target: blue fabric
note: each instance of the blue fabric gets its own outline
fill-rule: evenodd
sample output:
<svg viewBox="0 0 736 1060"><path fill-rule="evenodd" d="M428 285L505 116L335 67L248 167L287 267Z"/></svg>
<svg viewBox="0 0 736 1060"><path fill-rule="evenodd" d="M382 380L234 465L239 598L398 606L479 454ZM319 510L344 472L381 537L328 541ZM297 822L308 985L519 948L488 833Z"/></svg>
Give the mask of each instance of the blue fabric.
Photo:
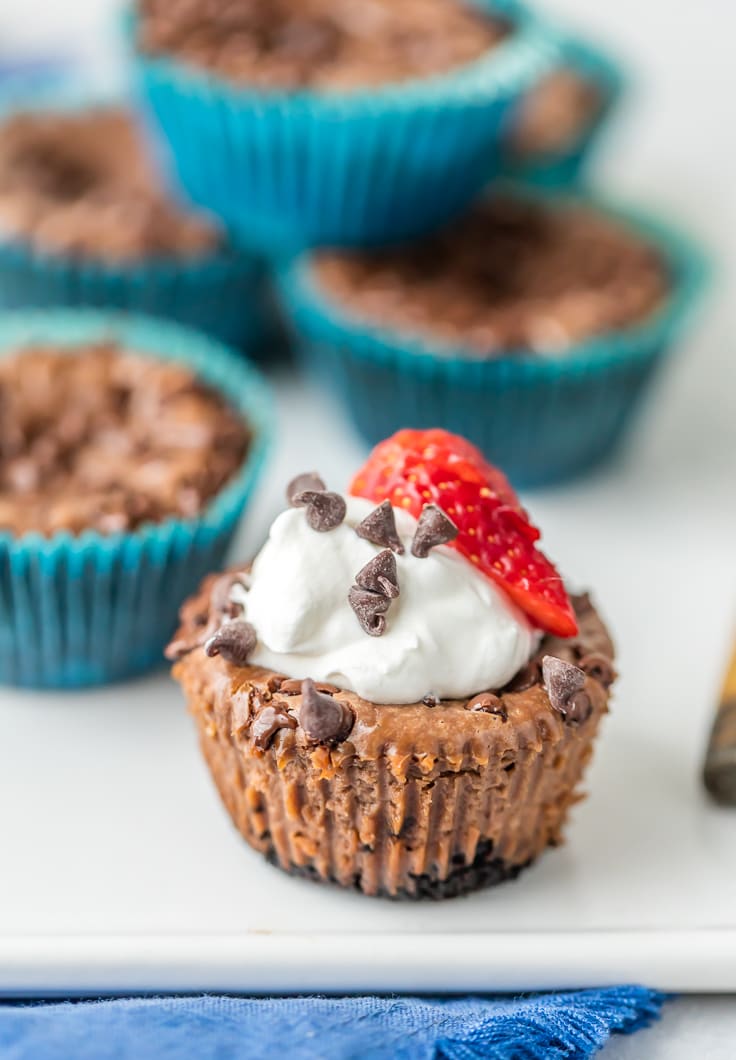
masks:
<svg viewBox="0 0 736 1060"><path fill-rule="evenodd" d="M614 1032L630 1033L657 1018L664 997L642 987L617 987L513 999L466 999L442 1000L396 997L242 999L216 996L124 999L101 1001L0 1005L0 1056L5 1060L233 1060L269 1060L286 1055L291 1060L476 1060L582 1060L595 1054Z"/></svg>

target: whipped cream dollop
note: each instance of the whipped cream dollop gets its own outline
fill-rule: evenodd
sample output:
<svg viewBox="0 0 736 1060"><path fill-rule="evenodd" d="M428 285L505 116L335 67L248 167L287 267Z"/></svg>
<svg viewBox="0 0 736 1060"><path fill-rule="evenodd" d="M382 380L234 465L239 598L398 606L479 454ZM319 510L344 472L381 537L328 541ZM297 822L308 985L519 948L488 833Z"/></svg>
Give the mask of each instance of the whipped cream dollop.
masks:
<svg viewBox="0 0 736 1060"><path fill-rule="evenodd" d="M271 527L269 538L254 562L245 585L235 584L232 598L245 609L242 617L254 626L259 640L248 661L294 678L329 682L377 703L408 704L430 695L440 699L458 699L503 686L527 661L537 645L538 634L506 595L459 553L448 546L434 547L424 559L411 555L411 544L418 521L404 510L394 509L396 526L406 552L396 557L400 595L389 604L384 635L371 637L362 628L347 598L357 573L382 549L357 535L354 528L376 507L371 501L346 496L346 519L335 529L318 533L308 525L304 508L292 508L279 515Z"/></svg>

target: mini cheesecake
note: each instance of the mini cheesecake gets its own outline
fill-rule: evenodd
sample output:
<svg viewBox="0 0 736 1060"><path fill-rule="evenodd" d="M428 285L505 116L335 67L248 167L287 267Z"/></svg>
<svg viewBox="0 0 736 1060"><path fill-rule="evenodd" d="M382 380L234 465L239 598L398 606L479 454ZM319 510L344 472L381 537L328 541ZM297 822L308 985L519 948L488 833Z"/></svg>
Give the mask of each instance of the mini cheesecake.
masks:
<svg viewBox="0 0 736 1060"><path fill-rule="evenodd" d="M274 522L268 541L252 564L209 579L181 611L181 628L167 650L194 717L205 759L233 823L250 845L287 872L389 898L449 897L513 877L559 840L570 808L580 797L580 785L615 676L611 638L587 594L569 597L555 569L536 545L537 532L502 475L464 440L436 432L406 432L390 450L378 450L352 483L355 496L333 493L311 473L294 480L287 491L291 507Z"/></svg>

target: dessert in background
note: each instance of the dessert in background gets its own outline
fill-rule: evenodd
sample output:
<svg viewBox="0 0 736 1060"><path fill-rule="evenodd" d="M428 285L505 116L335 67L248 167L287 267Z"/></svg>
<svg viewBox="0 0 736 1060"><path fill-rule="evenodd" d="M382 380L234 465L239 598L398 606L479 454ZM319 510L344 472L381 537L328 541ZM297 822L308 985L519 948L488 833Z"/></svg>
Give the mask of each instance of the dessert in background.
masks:
<svg viewBox="0 0 736 1060"><path fill-rule="evenodd" d="M260 470L272 418L268 391L242 357L204 336L157 320L74 311L36 313L3 314L0 330L0 682L39 687L74 687L122 679L157 665L175 624L178 606L213 566L221 565Z"/></svg>
<svg viewBox="0 0 736 1060"><path fill-rule="evenodd" d="M508 144L509 151L517 161L530 160L537 156L560 154L576 143L601 111L604 101L598 86L571 69L561 68L550 75L534 88L520 106Z"/></svg>
<svg viewBox="0 0 736 1060"><path fill-rule="evenodd" d="M611 639L587 596L569 597L560 575L538 547L539 535L504 476L463 439L439 430L404 431L377 447L345 496L330 490L316 473L301 474L286 488L290 507L275 520L267 542L251 564L208 579L181 611L182 625L168 650L198 728L201 747L225 805L245 840L288 872L391 898L448 897L514 877L560 837L570 807L580 796L578 788L614 678Z"/></svg>
<svg viewBox="0 0 736 1060"><path fill-rule="evenodd" d="M680 338L704 276L702 257L686 238L645 213L617 207L574 189L552 192L519 184L499 185L454 222L421 240L375 250L317 250L294 257L279 272L279 288L301 355L309 371L338 394L362 436L371 444L404 425L424 427L436 424L467 436L519 486L550 484L585 471L614 452L657 369Z"/></svg>
<svg viewBox="0 0 736 1060"><path fill-rule="evenodd" d="M123 106L66 101L31 101L5 113L0 120L0 308L71 306L124 310L173 319L251 351L264 347L271 326L263 265L233 247L217 221L180 203L167 185L136 117Z"/></svg>
<svg viewBox="0 0 736 1060"><path fill-rule="evenodd" d="M314 245L368 245L421 234L454 215L500 171L507 118L522 95L556 64L558 45L519 0L404 0L215 0L207 4L185 0L138 0L128 24L140 96L169 146L178 176L190 199L216 214L243 244L274 254Z"/></svg>
<svg viewBox="0 0 736 1060"><path fill-rule="evenodd" d="M187 366L159 361L108 342L80 346L63 353L48 347L31 348L0 361L0 528L18 535L32 531L48 535L64 530L77 534L92 528L105 534L136 529L145 523L196 516L242 465L251 438L248 426L221 394L207 387Z"/></svg>
<svg viewBox="0 0 736 1060"><path fill-rule="evenodd" d="M667 267L658 249L628 226L586 205L547 204L498 192L473 206L464 217L422 241L395 249L348 253L316 252L313 275L320 289L344 314L378 327L416 335L450 356L455 349L480 357L527 354L558 355L588 338L640 324L662 306L669 289Z"/></svg>
<svg viewBox="0 0 736 1060"><path fill-rule="evenodd" d="M168 196L150 158L132 114L118 107L79 111L19 113L0 121L0 233L29 240L39 250L118 263L135 261L151 257L190 258L208 255L224 243L224 236L213 223L181 208Z"/></svg>
<svg viewBox="0 0 736 1060"><path fill-rule="evenodd" d="M556 68L533 86L520 102L510 120L504 143L504 168L508 176L544 187L569 187L582 181L612 116L616 113L626 82L625 73L618 60L590 40L557 32L559 55Z"/></svg>

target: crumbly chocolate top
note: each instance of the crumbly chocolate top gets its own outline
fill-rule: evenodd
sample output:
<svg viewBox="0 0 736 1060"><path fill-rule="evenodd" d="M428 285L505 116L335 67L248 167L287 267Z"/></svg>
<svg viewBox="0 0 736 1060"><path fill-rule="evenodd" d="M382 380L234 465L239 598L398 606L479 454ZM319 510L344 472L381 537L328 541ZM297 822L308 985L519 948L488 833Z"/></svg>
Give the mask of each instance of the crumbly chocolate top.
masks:
<svg viewBox="0 0 736 1060"><path fill-rule="evenodd" d="M214 225L176 206L166 196L131 115L115 107L71 113L18 113L0 124L0 233L30 240L39 250L112 261L132 261L148 257L192 258L214 251L221 239Z"/></svg>
<svg viewBox="0 0 736 1060"><path fill-rule="evenodd" d="M658 252L624 224L577 202L550 206L506 194L498 194L477 204L461 219L436 234L414 244L373 252L326 252L316 255L313 273L322 291L355 319L469 350L481 357L492 357L512 350L555 354L582 340L639 323L652 314L666 298L669 283L666 266Z"/></svg>
<svg viewBox="0 0 736 1060"><path fill-rule="evenodd" d="M287 89L310 88L331 91L376 86L439 74L476 60L505 36L509 29L505 23L460 0L242 0L139 0L139 46L146 53L175 55L237 83L252 85L262 89Z"/></svg>
<svg viewBox="0 0 736 1060"><path fill-rule="evenodd" d="M508 146L513 156L519 160L561 153L573 145L598 115L604 103L604 98L598 86L574 70L561 68L544 79L528 94L517 114Z"/></svg>
<svg viewBox="0 0 736 1060"><path fill-rule="evenodd" d="M0 360L0 529L20 534L31 530L47 534L63 530L78 533L92 528L105 533L133 529L146 522L157 522L171 516L194 517L241 466L249 445L249 428L223 399L200 381L185 367L103 344L61 351L43 347L27 349Z"/></svg>

